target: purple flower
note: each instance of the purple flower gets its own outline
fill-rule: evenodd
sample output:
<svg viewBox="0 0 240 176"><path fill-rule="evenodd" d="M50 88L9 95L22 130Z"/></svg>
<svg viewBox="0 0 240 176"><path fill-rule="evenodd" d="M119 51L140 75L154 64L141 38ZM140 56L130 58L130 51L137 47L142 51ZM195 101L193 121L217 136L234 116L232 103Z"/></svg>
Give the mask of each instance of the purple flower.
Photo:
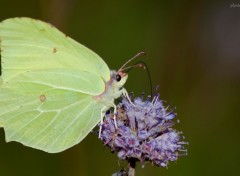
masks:
<svg viewBox="0 0 240 176"><path fill-rule="evenodd" d="M113 118L113 113L106 114L106 117L102 125L102 130L101 139L105 145L109 147L113 152L117 152L120 159L134 159L138 160L142 163L149 161L158 166L167 167L169 161L176 161L179 156L188 154L184 146L189 143L182 141L183 137L181 133L172 128L175 123L173 120L176 115L173 110L169 110L168 111L169 107L164 107L163 102L159 99L159 95L155 95L151 101L149 97L147 100L137 97L131 102L126 98L124 96L121 101L117 106L117 110L116 119L118 127L116 130Z"/></svg>

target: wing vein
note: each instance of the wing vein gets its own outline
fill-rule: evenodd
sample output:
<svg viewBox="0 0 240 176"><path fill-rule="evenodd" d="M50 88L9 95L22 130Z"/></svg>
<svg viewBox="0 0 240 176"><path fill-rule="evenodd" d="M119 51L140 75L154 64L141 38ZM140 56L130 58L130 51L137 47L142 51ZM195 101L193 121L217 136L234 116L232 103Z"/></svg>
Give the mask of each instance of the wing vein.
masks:
<svg viewBox="0 0 240 176"><path fill-rule="evenodd" d="M41 130L36 134L28 141L25 143L28 143L33 140L41 133L46 130L49 126L55 122L61 113L63 111L72 107L73 106L74 106L84 101L82 100L83 101L78 101L72 104L71 104L68 106L62 109L62 111L57 113L49 123ZM41 142L45 137L44 135L42 138L38 140L38 143L36 143L36 145Z"/></svg>
<svg viewBox="0 0 240 176"><path fill-rule="evenodd" d="M84 112L89 108L92 103L90 101L89 105L88 105L81 111L80 112L71 122L68 126L66 126L64 130L58 135L59 136L54 139L56 140L53 140L51 146L50 144L48 148L51 148L59 139L65 132L67 130L68 130L71 125L77 120L78 120L78 119L83 113Z"/></svg>

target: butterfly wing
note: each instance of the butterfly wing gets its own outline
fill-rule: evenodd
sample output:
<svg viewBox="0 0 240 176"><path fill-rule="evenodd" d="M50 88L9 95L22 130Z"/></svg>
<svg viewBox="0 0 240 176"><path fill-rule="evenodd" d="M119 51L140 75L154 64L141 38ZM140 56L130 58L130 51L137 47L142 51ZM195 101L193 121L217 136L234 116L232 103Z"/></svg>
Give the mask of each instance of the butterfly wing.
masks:
<svg viewBox="0 0 240 176"><path fill-rule="evenodd" d="M64 35L55 28L43 22L25 18L7 20L0 24L1 53L2 73L0 83L0 126L4 127L7 142L8 141L17 141L25 145L45 151L53 153L62 151L80 142L96 125L100 121L101 109L105 106L93 100L93 96L103 93L105 89L105 81L111 77L108 68L102 59L90 50Z"/></svg>
<svg viewBox="0 0 240 176"><path fill-rule="evenodd" d="M92 95L80 92L68 83L72 81L89 84L80 79L82 75L78 78L75 72L73 78L69 72L60 74L62 77L58 77L57 71L53 71L48 72L43 69L42 73L38 71L31 73L20 74L11 79L7 84L2 85L0 92L0 121L4 128L7 142L12 141L17 141L25 145L42 150L47 152L54 153L62 151L80 142L93 128L100 120L102 105L93 100ZM55 76L58 79L67 79L59 84L56 80L50 81L51 77ZM66 87L61 85L65 83ZM47 80L44 76L48 76ZM54 76L49 73L52 72Z"/></svg>
<svg viewBox="0 0 240 176"><path fill-rule="evenodd" d="M90 72L102 78L107 82L110 78L110 70L106 64L97 54L93 52L89 49L70 38L51 25L41 21L28 18L11 18L13 19L8 19L0 23L1 54L2 56L2 73L5 78L9 77L13 74L16 74L18 71L31 69L32 70L40 69L57 68L77 69L78 70Z"/></svg>

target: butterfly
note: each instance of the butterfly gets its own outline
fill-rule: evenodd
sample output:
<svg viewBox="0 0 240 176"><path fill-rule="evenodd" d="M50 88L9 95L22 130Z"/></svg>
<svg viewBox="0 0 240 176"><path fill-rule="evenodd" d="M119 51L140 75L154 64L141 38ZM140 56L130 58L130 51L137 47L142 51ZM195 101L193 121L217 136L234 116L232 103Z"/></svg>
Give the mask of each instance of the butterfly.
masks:
<svg viewBox="0 0 240 176"><path fill-rule="evenodd" d="M103 118L107 110L112 107L116 110L114 100L123 94L127 96L127 91L123 87L129 75L123 71L125 64L117 71L110 70L105 62L94 52L67 36L51 25L42 21L24 17L18 18L6 19L0 23L1 72L0 81L0 126L4 128L7 142L12 141L17 141L27 146L51 153L55 153L63 151L77 144L85 138L91 131Z"/></svg>

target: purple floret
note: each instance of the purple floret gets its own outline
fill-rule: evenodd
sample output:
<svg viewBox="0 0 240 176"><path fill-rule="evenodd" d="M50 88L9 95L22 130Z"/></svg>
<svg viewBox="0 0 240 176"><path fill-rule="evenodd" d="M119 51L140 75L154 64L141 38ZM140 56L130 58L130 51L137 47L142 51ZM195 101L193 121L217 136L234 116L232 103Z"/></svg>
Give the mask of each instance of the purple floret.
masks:
<svg viewBox="0 0 240 176"><path fill-rule="evenodd" d="M132 99L132 103L127 99L123 97L122 101L117 105L117 110L116 119L118 127L116 130L113 118L113 113L106 114L106 116L102 125L102 130L101 139L105 145L109 147L113 152L117 152L120 159L128 159L133 158L138 160L143 163L145 161L149 161L158 166L165 167L168 165L169 161L176 161L178 157L187 154L185 147L186 142L182 141L183 139L182 134L171 127L176 123L173 120L176 115L172 110L167 110L169 109L163 106L163 101L159 100L159 95L156 95L152 100L148 99L144 101L143 99L138 97L133 100Z"/></svg>

